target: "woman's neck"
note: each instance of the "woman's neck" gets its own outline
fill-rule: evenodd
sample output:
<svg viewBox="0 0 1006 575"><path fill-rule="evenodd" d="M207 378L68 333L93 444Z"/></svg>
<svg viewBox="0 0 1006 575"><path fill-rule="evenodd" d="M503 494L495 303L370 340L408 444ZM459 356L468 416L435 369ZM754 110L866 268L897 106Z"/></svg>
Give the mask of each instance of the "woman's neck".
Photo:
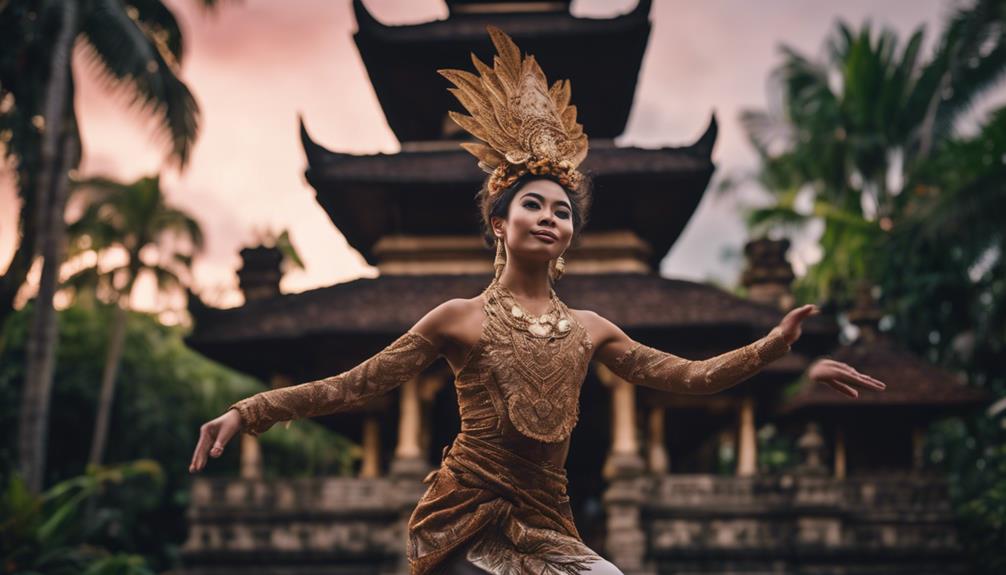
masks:
<svg viewBox="0 0 1006 575"><path fill-rule="evenodd" d="M512 260L508 260L500 277L498 283L509 290L516 297L526 302L540 303L549 301L551 294L551 287L547 265L543 267L537 263L533 265L523 265Z"/></svg>

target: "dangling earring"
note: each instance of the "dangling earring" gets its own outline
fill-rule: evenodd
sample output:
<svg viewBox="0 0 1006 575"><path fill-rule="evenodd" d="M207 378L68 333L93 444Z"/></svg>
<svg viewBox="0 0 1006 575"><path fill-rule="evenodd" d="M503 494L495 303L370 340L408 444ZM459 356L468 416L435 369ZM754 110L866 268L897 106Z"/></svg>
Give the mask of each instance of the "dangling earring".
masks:
<svg viewBox="0 0 1006 575"><path fill-rule="evenodd" d="M502 237L497 236L496 241L496 253L494 261L495 279L498 280L501 275L506 263L506 256Z"/></svg>
<svg viewBox="0 0 1006 575"><path fill-rule="evenodd" d="M562 277L564 273L565 269L565 261L562 255L557 258L557 259L550 262L550 276L554 282Z"/></svg>

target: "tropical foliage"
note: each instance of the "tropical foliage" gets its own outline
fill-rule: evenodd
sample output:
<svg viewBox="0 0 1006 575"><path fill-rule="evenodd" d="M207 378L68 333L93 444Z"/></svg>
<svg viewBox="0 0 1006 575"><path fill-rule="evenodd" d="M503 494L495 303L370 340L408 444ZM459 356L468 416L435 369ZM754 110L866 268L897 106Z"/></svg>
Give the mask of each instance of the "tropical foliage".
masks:
<svg viewBox="0 0 1006 575"><path fill-rule="evenodd" d="M202 423L220 414L232 402L266 389L264 384L209 361L184 345L184 327L162 325L154 315L129 311L116 401L111 412L108 447L105 458L109 467L139 460L154 460L161 468L160 486L142 481L108 485L99 492L95 525L84 540L87 544L145 557L149 567L157 572L179 565L178 550L187 533L185 514L192 477L187 468ZM105 350L115 308L82 295L74 305L58 313L61 333L53 399L46 485L54 485L85 473L99 395L98 382L104 368ZM287 428L280 426L260 437L266 478L350 474L358 464L360 447L310 421L299 421ZM5 328L6 346L0 353L0 459L0 485L9 486L16 461L15 429L25 367L24 354L31 311L30 304L13 315ZM234 478L239 473L239 449L229 449L203 473ZM82 519L74 513L74 532L83 533Z"/></svg>
<svg viewBox="0 0 1006 575"><path fill-rule="evenodd" d="M153 118L169 147L168 157L183 167L188 160L198 129L198 105L178 74L183 51L181 30L171 11L161 1L75 0L11 0L0 3L0 135L5 160L15 165L21 205L19 222L20 242L12 264L0 279L0 323L13 311L13 301L37 255L43 258L30 342L27 350L28 368L19 427L19 465L32 492L41 491L45 460L40 458L46 442L54 357L58 331L53 301L65 255L65 213L70 172L78 166L82 153L74 100L75 87L72 61L77 45L109 90L127 94L133 107Z"/></svg>
<svg viewBox="0 0 1006 575"><path fill-rule="evenodd" d="M17 474L10 476L0 497L0 515L4 518L0 526L0 557L4 573L66 575L153 575L142 556L128 553L113 553L102 547L84 542L89 534L82 530L83 523L79 519L82 503L108 487L129 485L140 498L128 508L133 511L145 511L144 504L149 505L153 494L158 494L163 484L163 472L156 462L146 460L109 468L96 468L89 474L71 478L54 485L41 495L32 494Z"/></svg>
<svg viewBox="0 0 1006 575"><path fill-rule="evenodd" d="M877 287L887 314L881 326L906 346L933 361L967 374L971 383L989 390L994 397L1006 396L1006 236L1000 215L1006 201L1006 107L980 118L977 134L963 130L973 105L1001 81L1006 65L1006 1L980 0L952 11L930 57L922 56L924 29L917 29L902 46L895 32L865 24L856 30L840 22L826 45L826 60L817 62L788 47L782 47L782 62L771 77L779 99L773 111L746 111L741 119L762 162L755 179L773 198L771 205L751 210L748 222L754 234L794 233L814 222L824 230L819 240L823 255L797 283L797 301L826 301L830 308L844 309L860 281ZM998 573L1006 569L1006 509L1002 495L1006 487L1006 426L991 416L941 422L930 435L931 459L947 466L962 524L962 541L969 547L979 572Z"/></svg>
<svg viewBox="0 0 1006 575"><path fill-rule="evenodd" d="M202 232L196 220L186 213L167 205L157 177L146 177L127 185L105 178L92 178L77 184L75 195L83 197L85 203L83 213L69 228L72 255L93 254L92 265L85 267L69 279L68 283L77 287L87 286L93 294L98 295L98 284L103 287L115 309L101 382L101 392L89 460L91 465L100 465L105 448L110 414L125 335L125 324L133 290L141 275L152 276L157 293L172 290L179 294L189 276L193 254L204 246ZM118 265L108 270L99 267L106 255L120 255Z"/></svg>

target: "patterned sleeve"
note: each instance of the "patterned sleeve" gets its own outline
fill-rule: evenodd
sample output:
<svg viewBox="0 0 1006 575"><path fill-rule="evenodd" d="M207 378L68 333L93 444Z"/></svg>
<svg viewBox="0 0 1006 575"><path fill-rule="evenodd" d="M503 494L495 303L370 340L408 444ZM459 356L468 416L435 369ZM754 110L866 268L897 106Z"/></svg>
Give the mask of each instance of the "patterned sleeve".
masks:
<svg viewBox="0 0 1006 575"><path fill-rule="evenodd" d="M789 352L790 346L783 337L781 328L777 327L764 337L748 345L705 360L688 360L653 348L637 342L629 349L616 358L609 368L614 374L632 383L667 391L689 394L712 394L737 384L753 375L769 364Z"/></svg>
<svg viewBox="0 0 1006 575"><path fill-rule="evenodd" d="M408 331L381 351L350 370L328 378L262 392L232 404L228 409L236 409L241 417L243 431L251 435L258 435L267 430L276 422L317 416L349 410L404 383L419 374L439 356L439 350L431 341L416 332Z"/></svg>

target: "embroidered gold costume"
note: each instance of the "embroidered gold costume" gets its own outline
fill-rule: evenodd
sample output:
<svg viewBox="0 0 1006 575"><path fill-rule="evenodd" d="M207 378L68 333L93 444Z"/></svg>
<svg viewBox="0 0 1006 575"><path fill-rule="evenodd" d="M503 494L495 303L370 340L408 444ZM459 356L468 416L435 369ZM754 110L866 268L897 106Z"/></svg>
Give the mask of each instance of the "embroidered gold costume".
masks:
<svg viewBox="0 0 1006 575"><path fill-rule="evenodd" d="M778 358L788 352L790 347L782 336L781 328L777 327L765 337L751 344L706 360L688 361L637 342L628 350L619 356L610 370L624 379L642 385L666 391L689 394L712 394L736 384L754 374L747 366L767 363L766 358Z"/></svg>
<svg viewBox="0 0 1006 575"><path fill-rule="evenodd" d="M461 432L444 453L442 465L423 480L429 486L409 521L408 556L414 575L442 573L443 562L460 550L470 563L492 574L540 573L560 575L580 574L601 558L582 541L574 525L566 491L567 481L564 467L572 429L577 422L579 393L595 348L588 333L553 292L551 310L539 317L525 312L506 288L494 280L482 294L484 318L481 336L454 376L461 420ZM398 386L430 365L440 352L426 337L410 331L356 368L330 378L261 393L234 404L248 433L258 434L279 421L338 412ZM608 366L615 374L631 382L672 390L710 392L747 378L790 349L777 328L761 339L744 347L707 360L692 361L637 343Z"/></svg>

